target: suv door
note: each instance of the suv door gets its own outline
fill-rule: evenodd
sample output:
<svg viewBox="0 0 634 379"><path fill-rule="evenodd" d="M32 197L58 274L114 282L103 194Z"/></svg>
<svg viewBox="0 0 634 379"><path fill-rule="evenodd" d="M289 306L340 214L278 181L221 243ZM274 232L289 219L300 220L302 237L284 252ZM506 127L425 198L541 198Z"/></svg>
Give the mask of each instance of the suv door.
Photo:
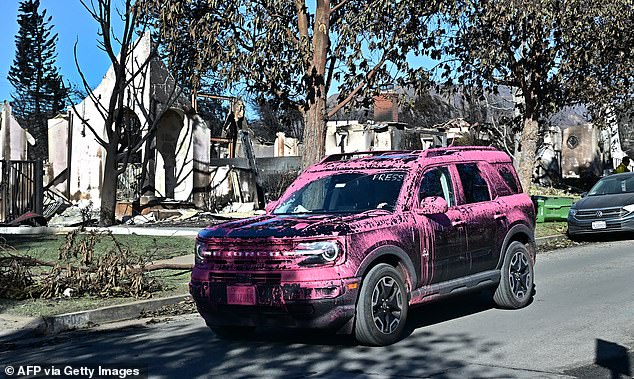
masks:
<svg viewBox="0 0 634 379"><path fill-rule="evenodd" d="M421 215L414 211L417 231L420 237L421 271L422 284L432 284L464 276L467 270L465 253L466 245L466 235L465 226L460 223L461 214L456 205L455 187L450 168L446 166L439 166L426 169L423 174L419 187L416 207L424 197L437 196L444 198L448 204L448 210L445 214L429 215Z"/></svg>
<svg viewBox="0 0 634 379"><path fill-rule="evenodd" d="M498 162L494 163L484 163L487 168L486 172L494 195L496 211L494 215L496 222L496 228L497 232L496 237L497 242L494 249L494 261L499 262L501 251L503 247L503 242L509 230L512 219L515 212L522 212L517 209L517 204L521 204L526 201L513 167L512 162Z"/></svg>
<svg viewBox="0 0 634 379"><path fill-rule="evenodd" d="M497 264L496 238L497 234L497 216L500 212L500 204L491 201L490 185L477 162L456 164L456 169L460 180L457 211L459 212L461 221L466 229L466 235L467 275L494 269Z"/></svg>

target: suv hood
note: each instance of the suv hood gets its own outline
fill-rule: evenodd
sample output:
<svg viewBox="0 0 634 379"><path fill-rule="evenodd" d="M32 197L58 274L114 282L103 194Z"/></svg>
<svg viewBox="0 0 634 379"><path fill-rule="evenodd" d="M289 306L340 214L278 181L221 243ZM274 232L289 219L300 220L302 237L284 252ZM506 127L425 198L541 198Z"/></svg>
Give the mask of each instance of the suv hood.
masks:
<svg viewBox="0 0 634 379"><path fill-rule="evenodd" d="M352 229L350 223L355 222L360 222L367 219L375 218L376 214L361 213L352 215L314 214L290 215L267 215L224 223L208 227L199 233L199 238L216 238L220 237L241 238L264 238L268 237L281 238L347 235Z"/></svg>
<svg viewBox="0 0 634 379"><path fill-rule="evenodd" d="M628 193L623 194L601 195L592 196L588 196L576 202L574 206L575 209L588 209L607 208L620 207L631 204L634 204L634 194Z"/></svg>

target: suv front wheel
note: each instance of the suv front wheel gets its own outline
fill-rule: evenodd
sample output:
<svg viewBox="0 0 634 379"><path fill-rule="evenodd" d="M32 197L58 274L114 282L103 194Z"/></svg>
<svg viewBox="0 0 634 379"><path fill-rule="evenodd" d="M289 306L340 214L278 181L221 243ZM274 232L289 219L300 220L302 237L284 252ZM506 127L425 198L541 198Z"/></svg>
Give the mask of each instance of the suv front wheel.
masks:
<svg viewBox="0 0 634 379"><path fill-rule="evenodd" d="M525 245L517 241L513 241L507 248L501 271L501 275L500 282L494 294L493 298L496 304L501 307L514 309L521 308L529 304L533 295L533 261L528 250Z"/></svg>
<svg viewBox="0 0 634 379"><path fill-rule="evenodd" d="M408 311L408 296L406 287L401 273L393 267L387 264L381 263L371 269L362 283L356 310L355 327L355 336L358 341L363 344L377 346L383 346L391 344L399 340L403 332Z"/></svg>

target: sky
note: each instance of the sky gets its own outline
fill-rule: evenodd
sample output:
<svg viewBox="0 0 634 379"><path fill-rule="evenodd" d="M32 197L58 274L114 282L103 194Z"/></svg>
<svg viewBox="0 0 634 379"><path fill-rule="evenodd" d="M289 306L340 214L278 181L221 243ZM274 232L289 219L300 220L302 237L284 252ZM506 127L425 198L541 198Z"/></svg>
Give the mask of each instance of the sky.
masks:
<svg viewBox="0 0 634 379"><path fill-rule="evenodd" d="M98 26L78 0L40 0L40 10L47 9L47 15L52 16L53 33L58 33L57 52L57 65L65 81L80 85L81 80L74 62L73 45L78 41L78 59L83 72L92 88L97 86L111 64L104 52L98 49L97 40L97 34ZM17 20L19 0L0 0L0 56L0 101L10 100L13 88L7 79L7 74L15 56L15 36L18 30ZM118 23L115 28L122 24Z"/></svg>

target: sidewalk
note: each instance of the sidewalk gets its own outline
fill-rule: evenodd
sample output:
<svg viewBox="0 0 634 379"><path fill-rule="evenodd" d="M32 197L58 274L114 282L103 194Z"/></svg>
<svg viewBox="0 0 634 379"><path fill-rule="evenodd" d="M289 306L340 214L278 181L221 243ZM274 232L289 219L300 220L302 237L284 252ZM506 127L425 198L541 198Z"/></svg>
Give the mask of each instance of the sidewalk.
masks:
<svg viewBox="0 0 634 379"><path fill-rule="evenodd" d="M116 235L129 234L159 236L196 236L198 232L210 224L211 220L207 220L199 226L183 226L173 225L169 223L166 224L161 221L139 225L117 225L109 227L85 227L84 231L110 231ZM38 235L65 234L73 231L79 228L79 226L69 227L54 227L6 226L0 226L0 235L4 234L11 235ZM235 212L219 214L211 214L214 219L212 224L236 220L258 215L260 211L254 212Z"/></svg>

